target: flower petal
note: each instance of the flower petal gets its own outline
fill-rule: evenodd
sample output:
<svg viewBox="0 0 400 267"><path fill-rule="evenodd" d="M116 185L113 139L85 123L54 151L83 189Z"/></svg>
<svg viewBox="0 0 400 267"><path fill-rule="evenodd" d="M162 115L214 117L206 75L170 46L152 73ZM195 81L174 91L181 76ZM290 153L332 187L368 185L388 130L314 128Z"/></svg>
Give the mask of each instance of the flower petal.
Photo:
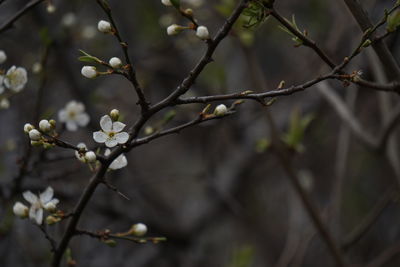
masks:
<svg viewBox="0 0 400 267"><path fill-rule="evenodd" d="M52 198L54 194L54 190L50 187L47 187L45 191L44 192L40 194L40 201L44 204L50 201Z"/></svg>
<svg viewBox="0 0 400 267"><path fill-rule="evenodd" d="M76 118L76 122L77 122L79 126L83 127L87 125L89 122L90 118L88 114L86 113L82 113L78 114Z"/></svg>
<svg viewBox="0 0 400 267"><path fill-rule="evenodd" d="M115 136L115 138L119 144L123 144L126 143L129 138L129 134L126 132L120 132L122 133L117 133Z"/></svg>
<svg viewBox="0 0 400 267"><path fill-rule="evenodd" d="M126 125L124 123L117 121L113 123L112 130L115 132L120 132L124 129Z"/></svg>
<svg viewBox="0 0 400 267"><path fill-rule="evenodd" d="M110 169L114 170L123 168L126 166L127 166L127 158L123 155L118 156L110 165L109 168Z"/></svg>
<svg viewBox="0 0 400 267"><path fill-rule="evenodd" d="M111 154L111 150L110 149L106 149L104 153L105 156L109 156Z"/></svg>
<svg viewBox="0 0 400 267"><path fill-rule="evenodd" d="M110 148L115 147L118 143L118 141L114 138L110 138L105 141L105 145Z"/></svg>
<svg viewBox="0 0 400 267"><path fill-rule="evenodd" d="M25 191L23 194L24 199L30 203L31 204L33 204L37 202L38 201L38 197L30 191Z"/></svg>
<svg viewBox="0 0 400 267"><path fill-rule="evenodd" d="M110 132L112 130L112 126L113 124L111 119L109 115L104 115L102 118L101 116L100 125L103 131L108 132Z"/></svg>
<svg viewBox="0 0 400 267"><path fill-rule="evenodd" d="M58 117L60 122L66 122L67 118L67 111L65 109L61 109L58 113Z"/></svg>
<svg viewBox="0 0 400 267"><path fill-rule="evenodd" d="M55 199L52 199L48 202L45 204L49 204L50 203L56 205L60 202L59 201L57 198L53 198Z"/></svg>
<svg viewBox="0 0 400 267"><path fill-rule="evenodd" d="M35 222L39 225L41 225L43 220L43 210L44 209L40 208L36 210L35 218Z"/></svg>
<svg viewBox="0 0 400 267"><path fill-rule="evenodd" d="M98 131L93 133L93 139L98 143L102 143L107 142L105 141L109 138L108 137L105 133L101 131Z"/></svg>
<svg viewBox="0 0 400 267"><path fill-rule="evenodd" d="M68 120L66 123L66 126L67 130L72 131L76 131L78 128L78 126L76 122L72 120Z"/></svg>

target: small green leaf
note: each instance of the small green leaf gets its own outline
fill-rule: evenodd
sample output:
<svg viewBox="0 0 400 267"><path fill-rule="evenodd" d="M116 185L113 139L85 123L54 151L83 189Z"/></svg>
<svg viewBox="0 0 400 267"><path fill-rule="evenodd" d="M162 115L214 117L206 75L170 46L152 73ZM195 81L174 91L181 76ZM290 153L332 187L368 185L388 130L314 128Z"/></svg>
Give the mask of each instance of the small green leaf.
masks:
<svg viewBox="0 0 400 267"><path fill-rule="evenodd" d="M398 11L388 16L387 21L387 26L386 28L388 32L394 32L400 25L400 12Z"/></svg>
<svg viewBox="0 0 400 267"><path fill-rule="evenodd" d="M97 61L92 58L94 57L86 56L82 56L78 58L79 61L86 62L90 62L97 63Z"/></svg>

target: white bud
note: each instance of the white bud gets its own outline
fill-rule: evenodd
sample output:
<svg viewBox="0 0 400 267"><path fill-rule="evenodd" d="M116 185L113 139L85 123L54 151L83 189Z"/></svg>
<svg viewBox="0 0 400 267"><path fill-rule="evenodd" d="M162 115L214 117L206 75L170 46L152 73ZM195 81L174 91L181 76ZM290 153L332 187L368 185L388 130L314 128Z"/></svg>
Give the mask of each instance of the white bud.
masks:
<svg viewBox="0 0 400 267"><path fill-rule="evenodd" d="M118 57L113 57L109 60L109 64L114 68L119 68L123 65L122 64L121 58L120 60Z"/></svg>
<svg viewBox="0 0 400 267"><path fill-rule="evenodd" d="M52 4L48 4L47 7L47 12L51 14L55 12L56 11L56 7Z"/></svg>
<svg viewBox="0 0 400 267"><path fill-rule="evenodd" d="M4 63L7 59L7 57L6 53L2 50L0 50L0 64Z"/></svg>
<svg viewBox="0 0 400 267"><path fill-rule="evenodd" d="M0 102L0 109L8 109L10 106L10 102L7 98L3 98Z"/></svg>
<svg viewBox="0 0 400 267"><path fill-rule="evenodd" d="M138 223L132 226L132 234L136 236L144 236L147 232L147 226L145 224L141 223Z"/></svg>
<svg viewBox="0 0 400 267"><path fill-rule="evenodd" d="M20 202L16 202L13 207L13 211L15 215L21 218L28 218L29 208Z"/></svg>
<svg viewBox="0 0 400 267"><path fill-rule="evenodd" d="M172 6L172 4L170 0L161 0L162 4L164 4L166 6Z"/></svg>
<svg viewBox="0 0 400 267"><path fill-rule="evenodd" d="M96 155L93 151L89 151L85 153L85 158L87 162L92 163L96 161Z"/></svg>
<svg viewBox="0 0 400 267"><path fill-rule="evenodd" d="M203 26L198 26L196 32L196 36L203 40L209 39L209 33L207 27Z"/></svg>
<svg viewBox="0 0 400 267"><path fill-rule="evenodd" d="M223 104L221 104L217 106L214 111L214 115L218 116L222 116L226 114L227 112L227 107Z"/></svg>
<svg viewBox="0 0 400 267"><path fill-rule="evenodd" d="M50 131L52 127L48 120L41 120L39 123L39 129L43 132L48 132Z"/></svg>
<svg viewBox="0 0 400 267"><path fill-rule="evenodd" d="M35 62L32 67L32 72L36 74L40 73L42 70L42 64L39 62Z"/></svg>
<svg viewBox="0 0 400 267"><path fill-rule="evenodd" d="M110 33L112 31L112 27L110 23L109 22L104 20L100 20L98 23L98 30L101 32L106 33Z"/></svg>
<svg viewBox="0 0 400 267"><path fill-rule="evenodd" d="M174 24L170 25L167 29L167 34L170 35L176 35L180 33L183 29L183 27L176 24Z"/></svg>
<svg viewBox="0 0 400 267"><path fill-rule="evenodd" d="M114 109L110 111L110 116L112 119L112 120L116 121L120 118L119 117L120 114L118 109Z"/></svg>
<svg viewBox="0 0 400 267"><path fill-rule="evenodd" d="M34 130L34 126L32 124L28 123L27 122L24 126L24 132L28 134L33 128Z"/></svg>
<svg viewBox="0 0 400 267"><path fill-rule="evenodd" d="M44 209L47 211L52 212L56 211L56 204L53 203L53 202L49 202L44 205Z"/></svg>
<svg viewBox="0 0 400 267"><path fill-rule="evenodd" d="M87 78L95 78L97 75L97 71L95 67L93 66L84 66L83 68L82 66L81 73L82 75Z"/></svg>
<svg viewBox="0 0 400 267"><path fill-rule="evenodd" d="M41 140L41 134L38 130L34 129L33 129L29 131L29 136L32 141L37 141Z"/></svg>

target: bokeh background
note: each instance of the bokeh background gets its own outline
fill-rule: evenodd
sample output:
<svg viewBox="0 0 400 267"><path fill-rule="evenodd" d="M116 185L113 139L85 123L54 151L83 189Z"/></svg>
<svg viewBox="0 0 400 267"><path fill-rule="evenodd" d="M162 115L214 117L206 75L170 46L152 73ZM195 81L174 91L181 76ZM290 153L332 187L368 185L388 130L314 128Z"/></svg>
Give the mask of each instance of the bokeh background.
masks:
<svg viewBox="0 0 400 267"><path fill-rule="evenodd" d="M393 105L399 100L397 95L351 86L345 87L339 82L330 82L287 97L279 97L269 108L249 101L240 106L234 116L200 125L136 148L128 155L128 167L107 174L108 179L128 197L129 201L104 187L99 187L82 218L79 227L90 230L110 229L115 232L127 230L133 223L142 222L148 226L150 236L165 236L168 241L158 244L137 244L120 241L114 249L86 236L74 238L70 247L77 266L238 267L285 266L335 266L332 258L309 218L275 154L267 146L270 136L268 113L272 117L283 138L292 132L291 122L312 116L311 122L304 128L294 156L293 167L302 185L318 209L326 225L348 261L355 266L400 266L400 212L398 200L399 182L398 132L394 131L387 150L371 150L351 132L332 101L331 91L345 103L366 131L377 137ZM131 125L138 116L137 100L131 85L120 76L108 76L89 80L81 76L80 70L84 63L78 61L79 48L106 61L113 56L124 57L115 39L96 30L97 21L106 17L95 1L55 0L56 12L49 14L44 3L39 5L17 21L13 27L0 35L0 48L7 53L8 59L0 68L7 69L14 64L28 69L29 81L24 90L10 99L11 106L0 113L0 266L48 266L51 256L48 243L38 228L26 220L20 220L12 215L12 204L22 199L21 193L26 190L38 192L51 185L60 201L59 207L67 212L72 210L91 174L89 169L74 158L73 152L56 148L44 151L40 148L29 148L29 141L22 129L25 122L33 122L39 118L57 118L57 113L70 99L84 103L91 118L89 125L74 132L63 131L61 138L75 144L83 142L95 148L91 132L99 130L99 118L114 108L120 109L125 124ZM302 83L330 70L312 50L304 47L294 48L290 35L279 29L276 21L271 18L250 30L242 27L244 19L236 25L232 34L222 42L214 57L215 61L206 68L188 95L196 96L253 90L258 92L275 89L283 79L288 86ZM173 9L163 6L159 0L133 1L109 0L112 10L123 37L126 41L146 96L154 103L168 95L192 69L207 47L191 31L170 37L166 33L166 27L173 23L187 23ZM294 13L298 26L303 29L338 63L350 53L359 40L362 33L342 1L305 0L276 0L276 9L289 20ZM196 18L214 35L238 0L188 1L183 4L194 9ZM366 49L349 67L348 72L362 70L364 77L370 80L382 80L381 69L372 49ZM192 120L205 106L196 104L174 108L176 115L166 127ZM384 8L390 8L395 1L365 0L361 3L368 11L373 22L381 19ZM20 9L27 0L9 0L0 5L0 25ZM31 69L44 55L47 41L53 42L48 51L48 60L43 69L47 77L45 86L40 91L40 76ZM398 61L399 57L399 35L395 33L386 41ZM50 227L50 233L58 238L65 227L65 222ZM169 112L165 111L154 118L148 126L157 127ZM356 231L363 223L369 225L359 236Z"/></svg>

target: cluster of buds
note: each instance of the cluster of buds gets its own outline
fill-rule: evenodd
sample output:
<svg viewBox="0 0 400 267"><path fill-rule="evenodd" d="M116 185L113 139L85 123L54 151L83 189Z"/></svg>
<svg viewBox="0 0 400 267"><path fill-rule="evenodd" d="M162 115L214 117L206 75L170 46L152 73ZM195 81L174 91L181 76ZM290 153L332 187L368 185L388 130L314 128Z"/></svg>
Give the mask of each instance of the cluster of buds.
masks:
<svg viewBox="0 0 400 267"><path fill-rule="evenodd" d="M53 141L53 140L46 138L46 136L55 136L56 121L54 120L44 120L46 119L39 121L39 126L37 130L32 124L28 123L27 122L24 126L24 131L29 137L31 141L31 145L36 146L42 146L47 149L52 147L54 146Z"/></svg>
<svg viewBox="0 0 400 267"><path fill-rule="evenodd" d="M79 143L76 147L80 150L75 151L75 155L77 159L84 163L92 163L96 162L97 158L96 153L92 151L89 151L84 143Z"/></svg>
<svg viewBox="0 0 400 267"><path fill-rule="evenodd" d="M204 40L209 40L210 38L209 32L207 27L202 25L198 25L195 23L196 25L191 24L190 26L182 26L177 24L173 24L167 27L167 34L170 35L176 35L180 33L185 30L195 30L196 32L196 36L201 39ZM162 4L166 6L173 6L179 10L179 11L184 13L184 15L188 17L193 18L193 10L189 8L185 10L181 10L179 6L175 5L169 0L161 0Z"/></svg>

